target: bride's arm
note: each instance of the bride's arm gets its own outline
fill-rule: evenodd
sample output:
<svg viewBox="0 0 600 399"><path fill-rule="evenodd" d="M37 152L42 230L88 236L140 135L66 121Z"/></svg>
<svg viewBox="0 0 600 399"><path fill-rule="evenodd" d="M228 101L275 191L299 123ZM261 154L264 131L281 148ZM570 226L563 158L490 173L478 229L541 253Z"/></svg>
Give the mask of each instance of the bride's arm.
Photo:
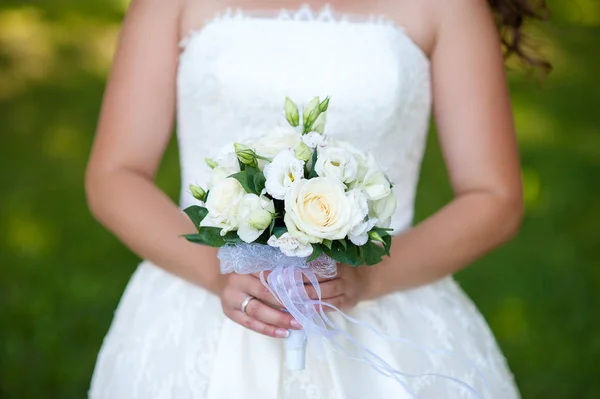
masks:
<svg viewBox="0 0 600 399"><path fill-rule="evenodd" d="M120 43L105 94L98 128L86 176L86 190L90 209L96 218L117 236L138 255L192 282L217 293L222 284L215 249L187 243L180 235L195 232L194 226L169 198L154 185L155 174L173 129L176 98L175 84L179 50L177 46L178 38L179 1L147 0L135 0L132 4L124 23Z"/></svg>
<svg viewBox="0 0 600 399"><path fill-rule="evenodd" d="M86 176L86 189L89 205L95 217L137 254L170 272L219 295L224 313L234 321L257 332L274 337L286 337L288 329L297 328L291 316L268 305L279 305L255 276L231 274L223 277L220 273L216 249L189 243L180 235L197 231L191 221L171 200L154 185L153 180L173 128L176 99L176 78L179 52L178 45L179 17L181 13L180 1L152 0L133 0L124 25L119 46L105 95L99 125ZM261 300L250 301L244 314L239 308L248 295Z"/></svg>
<svg viewBox="0 0 600 399"><path fill-rule="evenodd" d="M456 198L435 214L406 233L394 238L391 251L392 256L373 268L363 268L370 286L364 296L372 298L398 290L419 286L456 272L491 250L512 238L519 229L523 210L520 171L516 140L504 68L497 31L486 1L457 0L452 2L438 1L440 19L436 43L432 55L434 111L442 149Z"/></svg>

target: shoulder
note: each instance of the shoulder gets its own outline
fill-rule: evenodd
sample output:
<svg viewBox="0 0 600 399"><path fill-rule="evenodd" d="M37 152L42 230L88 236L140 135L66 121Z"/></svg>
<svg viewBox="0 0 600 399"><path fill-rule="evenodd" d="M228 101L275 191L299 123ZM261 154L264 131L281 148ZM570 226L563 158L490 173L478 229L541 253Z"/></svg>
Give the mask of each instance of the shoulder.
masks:
<svg viewBox="0 0 600 399"><path fill-rule="evenodd" d="M409 36L428 54L432 53L439 36L445 33L449 26L463 27L469 30L469 26L476 26L470 30L479 29L479 25L494 25L490 10L489 0L387 0L379 3L381 13L387 15L406 31Z"/></svg>
<svg viewBox="0 0 600 399"><path fill-rule="evenodd" d="M380 3L385 9L385 13L393 19L427 54L431 55L435 47L438 37L446 26L457 20L467 23L475 14L485 14L489 9L488 0L421 0L417 1L411 0L386 0Z"/></svg>
<svg viewBox="0 0 600 399"><path fill-rule="evenodd" d="M421 47L426 54L431 57L440 43L458 45L456 41L459 37L472 36L469 40L483 40L489 42L493 40L498 40L497 30L489 0L388 0L385 1L386 13L400 26L415 43Z"/></svg>
<svg viewBox="0 0 600 399"><path fill-rule="evenodd" d="M231 2L226 2L214 0L179 0L183 3L182 8L180 22L180 37L183 38L187 37L191 32L202 28L205 22L223 11L230 6Z"/></svg>
<svg viewBox="0 0 600 399"><path fill-rule="evenodd" d="M432 14L435 19L437 30L440 32L449 27L461 27L465 30L476 30L483 26L495 26L491 7L490 6L490 0L425 0L424 2L428 4Z"/></svg>

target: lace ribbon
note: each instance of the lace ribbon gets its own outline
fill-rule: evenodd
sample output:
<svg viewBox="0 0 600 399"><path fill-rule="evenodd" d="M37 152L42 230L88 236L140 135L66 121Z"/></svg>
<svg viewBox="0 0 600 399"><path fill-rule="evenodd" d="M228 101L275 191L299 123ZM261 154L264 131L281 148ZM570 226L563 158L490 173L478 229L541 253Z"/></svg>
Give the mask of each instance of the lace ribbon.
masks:
<svg viewBox="0 0 600 399"><path fill-rule="evenodd" d="M333 278L337 272L336 261L324 255L306 264L306 258L288 257L276 248L258 244L227 245L219 249L218 257L221 262L221 274L234 273L243 274L260 273L260 280L272 294L301 325L317 358L323 359L322 345L327 344L336 352L348 358L365 363L381 374L394 379L414 398L419 398L401 378L438 377L454 382L468 391L477 399L483 398L473 387L457 378L437 373L424 373L410 374L394 369L389 363L360 343L345 331L335 325L325 313L325 307L335 310L348 322L367 329L382 339L404 343L426 354L433 355L448 355L459 359L474 369L485 386L487 382L483 374L472 362L460 355L448 350L427 348L411 340L387 335L380 332L372 326L348 316L332 305L322 301L318 277ZM306 291L304 281L305 277L315 289L318 296L317 300L310 299ZM354 352L345 348L349 345L354 348ZM265 280L265 271L270 272Z"/></svg>

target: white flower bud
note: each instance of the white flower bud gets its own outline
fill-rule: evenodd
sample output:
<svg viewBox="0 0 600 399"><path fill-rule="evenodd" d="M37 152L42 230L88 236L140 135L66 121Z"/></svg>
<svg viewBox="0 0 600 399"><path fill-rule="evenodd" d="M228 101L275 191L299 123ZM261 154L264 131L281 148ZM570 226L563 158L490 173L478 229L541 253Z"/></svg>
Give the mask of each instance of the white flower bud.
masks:
<svg viewBox="0 0 600 399"><path fill-rule="evenodd" d="M214 160L209 158L205 158L205 161L208 166L212 169L214 169L220 165L215 161Z"/></svg>
<svg viewBox="0 0 600 399"><path fill-rule="evenodd" d="M330 97L328 96L319 104L319 108L322 113L326 112L328 108Z"/></svg>
<svg viewBox="0 0 600 399"><path fill-rule="evenodd" d="M385 243L383 239L380 234L375 231L370 231L368 234L370 240L379 242L384 243Z"/></svg>
<svg viewBox="0 0 600 399"><path fill-rule="evenodd" d="M303 121L305 126L307 126L314 122L320 113L319 108L319 97L315 97L305 106L303 113ZM312 120L309 119L312 118Z"/></svg>
<svg viewBox="0 0 600 399"><path fill-rule="evenodd" d="M264 196L259 196L252 194L246 194L241 201L237 211L239 223L238 234L241 240L247 243L254 242L269 226L275 212L274 204L272 200Z"/></svg>
<svg viewBox="0 0 600 399"><path fill-rule="evenodd" d="M311 131L314 131L320 134L323 134L324 132L326 121L326 115L325 113L321 113L314 122L311 128Z"/></svg>
<svg viewBox="0 0 600 399"><path fill-rule="evenodd" d="M235 153L239 161L243 164L253 167L257 167L257 160L255 152L250 148L242 144L234 143Z"/></svg>
<svg viewBox="0 0 600 399"><path fill-rule="evenodd" d="M206 201L206 196L207 194L205 190L198 186L196 186L191 184L190 183L189 188L191 192L194 197L195 198L202 202Z"/></svg>
<svg viewBox="0 0 600 399"><path fill-rule="evenodd" d="M312 156L312 154L311 150L304 142L300 142L296 147L294 150L294 153L296 158L305 162L309 160Z"/></svg>
<svg viewBox="0 0 600 399"><path fill-rule="evenodd" d="M255 211L250 215L248 219L248 223L253 227L258 230L265 230L271 224L272 218L272 214L266 210L260 209Z"/></svg>
<svg viewBox="0 0 600 399"><path fill-rule="evenodd" d="M292 101L288 98L286 96L285 105L285 110L286 118L290 125L295 127L299 125L299 111L297 105Z"/></svg>

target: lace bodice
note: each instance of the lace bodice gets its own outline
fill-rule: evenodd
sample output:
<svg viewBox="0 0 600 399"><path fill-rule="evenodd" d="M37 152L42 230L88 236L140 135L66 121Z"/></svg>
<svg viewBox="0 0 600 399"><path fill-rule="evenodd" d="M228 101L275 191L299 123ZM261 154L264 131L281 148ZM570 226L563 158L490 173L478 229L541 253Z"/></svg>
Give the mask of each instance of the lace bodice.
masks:
<svg viewBox="0 0 600 399"><path fill-rule="evenodd" d="M294 12L282 11L275 16L229 11L207 22L201 30L195 31L183 42L178 77L178 129L182 174L182 207L195 202L187 188L190 183L205 185L210 171L204 162L205 157L212 157L225 145L244 138L269 133L278 124L286 123L281 110L286 95L299 104L308 102L315 95L331 97L326 134L343 139L365 150L372 150L394 185L394 191L398 198L398 207L391 226L397 231L407 227L412 221L414 199L429 121L431 102L429 61L419 47L396 25L380 18L358 19L335 14L329 6L316 13L306 6Z"/></svg>

